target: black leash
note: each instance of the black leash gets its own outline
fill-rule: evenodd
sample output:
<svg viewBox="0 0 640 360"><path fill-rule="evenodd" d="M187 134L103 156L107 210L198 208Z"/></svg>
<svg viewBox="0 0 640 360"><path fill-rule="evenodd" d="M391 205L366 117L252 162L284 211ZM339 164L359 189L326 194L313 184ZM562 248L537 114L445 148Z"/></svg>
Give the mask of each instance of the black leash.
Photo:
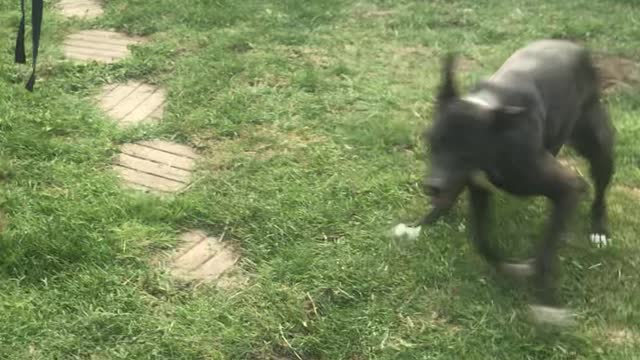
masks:
<svg viewBox="0 0 640 360"><path fill-rule="evenodd" d="M27 90L32 91L35 83L36 64L40 40L41 27L44 7L43 0L32 0L32 43L33 47L32 54L32 73L26 85ZM24 43L25 31L25 0L21 0L21 9L22 15L17 35L15 53L15 62L23 64L26 63L25 47Z"/></svg>

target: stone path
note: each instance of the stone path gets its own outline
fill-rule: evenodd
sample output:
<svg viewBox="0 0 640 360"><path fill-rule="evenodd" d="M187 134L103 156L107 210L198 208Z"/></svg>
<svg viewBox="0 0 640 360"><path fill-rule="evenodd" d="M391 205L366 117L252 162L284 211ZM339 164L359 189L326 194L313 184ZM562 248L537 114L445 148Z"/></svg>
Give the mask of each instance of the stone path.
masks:
<svg viewBox="0 0 640 360"><path fill-rule="evenodd" d="M87 19L92 19L100 16L104 13L102 8L99 2L95 0L62 0L56 4L57 9L66 17L72 18L73 17L77 17Z"/></svg>
<svg viewBox="0 0 640 360"><path fill-rule="evenodd" d="M126 186L152 193L173 193L183 191L192 183L192 173L199 155L189 146L157 139L121 145L113 168ZM223 288L231 288L243 282L240 277L230 275L239 257L228 243L199 231L194 230L181 235L182 243L170 260L170 273L177 278L190 281L205 282L216 281L216 285ZM152 124L159 122L163 117L166 93L162 88L136 81L105 85L96 100L97 105L122 128L143 123ZM63 46L64 54L69 59L82 62L114 63L130 55L129 45L142 43L144 39L106 30L82 30L66 37ZM103 15L101 4L98 0L61 0L56 6L64 16L91 19Z"/></svg>
<svg viewBox="0 0 640 360"><path fill-rule="evenodd" d="M142 43L144 39L137 37L132 37L124 34L111 31L97 30L83 30L70 35L64 40L63 47L64 54L67 58L72 59L77 61L88 62L94 61L104 63L112 63L122 59L129 55L129 45Z"/></svg>
<svg viewBox="0 0 640 360"><path fill-rule="evenodd" d="M217 279L222 275L231 271L236 263L239 259L239 257L228 244L226 244L218 238L208 236L202 231L195 230L186 233L181 236L183 243L176 252L172 258L172 263L170 270L174 277L190 281L208 282Z"/></svg>
<svg viewBox="0 0 640 360"><path fill-rule="evenodd" d="M102 93L99 98L99 104L102 109L122 126L146 122L156 121L160 120L163 114L165 99L165 91L160 88L137 82L130 82L123 84L111 84L104 87Z"/></svg>
<svg viewBox="0 0 640 360"><path fill-rule="evenodd" d="M155 140L121 145L119 156L113 169L117 172L129 186L143 190L170 193L182 190L191 183L191 172L195 164L197 156L193 150L187 146L160 140Z"/></svg>

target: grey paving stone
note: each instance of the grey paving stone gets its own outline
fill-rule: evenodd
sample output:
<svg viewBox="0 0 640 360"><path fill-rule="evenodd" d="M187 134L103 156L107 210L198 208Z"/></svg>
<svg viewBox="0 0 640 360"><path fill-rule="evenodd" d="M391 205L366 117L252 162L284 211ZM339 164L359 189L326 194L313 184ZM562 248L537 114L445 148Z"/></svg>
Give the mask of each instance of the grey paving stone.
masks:
<svg viewBox="0 0 640 360"><path fill-rule="evenodd" d="M183 234L181 238L183 242L171 260L170 270L173 276L186 280L205 282L216 280L233 269L239 258L230 246L221 241L221 239L207 236L203 231L194 230Z"/></svg>
<svg viewBox="0 0 640 360"><path fill-rule="evenodd" d="M123 127L139 123L156 122L160 120L163 114L166 95L165 89L142 83L130 81L122 84L112 84L105 86L98 100L100 106L108 115L116 120Z"/></svg>
<svg viewBox="0 0 640 360"><path fill-rule="evenodd" d="M85 62L89 62L93 61L107 63L115 62L129 55L129 45L142 43L145 39L137 37L131 37L125 34L110 31L100 30L84 30L67 36L63 43L63 50L66 57L75 60Z"/></svg>
<svg viewBox="0 0 640 360"><path fill-rule="evenodd" d="M95 18L100 16L104 13L102 5L99 1L93 0L61 0L56 4L56 8L60 11L63 16L71 18L74 17L89 19Z"/></svg>
<svg viewBox="0 0 640 360"><path fill-rule="evenodd" d="M197 154L187 146L162 140L154 140L137 143L125 144L121 146L119 155L114 165L114 169L124 181L128 185L134 188L156 192L172 193L182 190L191 183L191 171L195 165Z"/></svg>

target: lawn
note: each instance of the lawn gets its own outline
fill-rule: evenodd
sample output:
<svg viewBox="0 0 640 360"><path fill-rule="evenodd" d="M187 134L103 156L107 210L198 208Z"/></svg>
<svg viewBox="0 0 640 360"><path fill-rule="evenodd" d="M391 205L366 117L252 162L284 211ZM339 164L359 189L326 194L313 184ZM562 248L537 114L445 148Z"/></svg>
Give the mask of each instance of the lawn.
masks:
<svg viewBox="0 0 640 360"><path fill-rule="evenodd" d="M640 96L631 77L607 91L606 100L617 131L617 171L609 200L613 247L599 250L588 245L588 200L582 203L572 227L572 239L562 252L562 299L578 313L577 326L567 329L537 329L526 320L527 289L494 275L466 242L466 199L446 219L424 230L416 243L394 248L387 234L394 224L419 217L428 205L419 188L426 167L420 133L430 121L441 56L450 49L461 53L459 81L466 87L495 70L510 53L532 40L547 37L573 39L603 54L640 62L640 6L634 0L540 0L432 1L410 0L106 0L105 15L94 20L65 20L47 2L36 91L23 90L30 67L13 64L13 49L19 17L18 1L0 0L0 31L4 51L0 63L0 225L0 359L640 359L640 243L636 234L640 224ZM111 165L121 143L162 137L195 147L202 155L193 186L177 196L158 197L122 189ZM238 266L247 283L224 290L212 285L195 286L174 280L153 259L178 246L180 232L198 228L233 242L242 255ZM169 98L162 123L121 129L90 101L104 84L134 79L165 86ZM112 29L150 37L128 59L111 65L77 64L64 60L61 45L66 34L86 28ZM525 255L540 236L548 210L544 201L498 197L492 237L515 256Z"/></svg>

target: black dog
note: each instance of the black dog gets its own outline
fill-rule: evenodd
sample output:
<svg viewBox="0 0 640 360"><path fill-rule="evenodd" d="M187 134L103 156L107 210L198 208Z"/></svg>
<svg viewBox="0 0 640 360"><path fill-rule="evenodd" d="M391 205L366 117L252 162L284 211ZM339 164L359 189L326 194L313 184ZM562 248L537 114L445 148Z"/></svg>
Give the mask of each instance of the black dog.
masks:
<svg viewBox="0 0 640 360"><path fill-rule="evenodd" d="M587 50L570 42L558 40L544 40L535 42L513 54L499 70L487 80L480 83L465 97L459 96L453 81L454 56L450 55L444 60L443 83L438 95L436 112L433 127L425 132L424 139L430 148L431 172L424 185L426 193L432 197L433 210L420 221L419 225L431 224L450 208L463 190L468 187L470 198L472 240L480 254L499 271L510 273L532 273L535 277L537 305L531 307L543 322L545 315L566 316L566 312L560 309L552 274L557 251L567 227L568 219L575 209L580 195L586 191L586 182L558 162L555 157L563 145L568 144L589 161L595 188L595 198L592 205L592 229L591 240L599 245L606 245L608 241L605 194L613 173L613 155L614 131L605 108L601 103L597 73ZM505 263L487 239L487 226L490 191L473 177L481 171L495 187L517 196L546 196L554 207L542 242L532 267L529 263L513 264Z"/></svg>

